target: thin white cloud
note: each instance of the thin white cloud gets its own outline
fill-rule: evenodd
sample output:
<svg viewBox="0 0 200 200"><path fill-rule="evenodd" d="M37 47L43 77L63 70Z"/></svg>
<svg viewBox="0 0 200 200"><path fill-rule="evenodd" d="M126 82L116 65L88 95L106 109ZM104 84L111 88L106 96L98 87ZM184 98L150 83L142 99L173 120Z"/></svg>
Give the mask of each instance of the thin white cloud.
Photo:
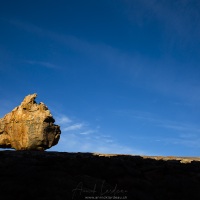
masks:
<svg viewBox="0 0 200 200"><path fill-rule="evenodd" d="M170 1L160 0L140 0L132 1L128 0L124 2L126 2L128 6L127 14L129 19L137 23L141 26L145 26L145 23L152 22L151 20L153 19L157 21L162 22L163 28L165 31L165 38L168 37L167 39L172 38L170 43L168 39L168 45L172 45L178 41L183 45L181 45L182 49L185 45L190 45L191 41L191 37L196 39L193 41L199 41L200 26L199 25L200 16L199 12L200 4L197 0L193 5L190 0L178 1L173 1L175 2Z"/></svg>
<svg viewBox="0 0 200 200"><path fill-rule="evenodd" d="M115 141L111 139L106 139L105 142L108 143L113 143Z"/></svg>
<svg viewBox="0 0 200 200"><path fill-rule="evenodd" d="M179 147L184 146L185 148L189 148L191 149L196 148L200 148L200 134L199 136L200 131L200 127L194 125L189 123L181 123L177 121L167 120L157 116L153 113L136 111L119 111L120 115L125 115L128 117L142 121L146 123L150 123L152 127L153 126L162 127L162 128L174 130L173 134L165 134L161 133L155 136L153 135L148 136L139 134L130 135L131 139L139 141L139 140L144 141L158 142L163 144L170 145L178 145Z"/></svg>
<svg viewBox="0 0 200 200"><path fill-rule="evenodd" d="M47 32L49 31L45 31L41 28L35 25L30 23L26 23L19 20L13 19L8 20L4 19L4 21L6 21L11 24L17 27L18 28L25 30L28 32L34 33L40 36L46 37L45 36L45 34L49 33Z"/></svg>
<svg viewBox="0 0 200 200"><path fill-rule="evenodd" d="M61 122L61 130L62 132L61 137L59 142L56 146L51 148L51 150L59 151L76 152L94 152L105 153L138 154L146 154L147 156L147 152L129 147L125 145L120 144L117 140L110 135L108 134L102 134L100 128L97 124L96 128L93 127L84 121L80 122L78 122L75 120L71 120L71 118L64 114L59 114L57 118L58 120L56 121Z"/></svg>
<svg viewBox="0 0 200 200"><path fill-rule="evenodd" d="M78 134L85 135L89 135L89 134L97 132L96 130L89 130L81 132Z"/></svg>
<svg viewBox="0 0 200 200"><path fill-rule="evenodd" d="M61 125L61 130L63 134L69 133L74 133L84 135L88 135L94 132L96 132L96 130L91 129L88 124L84 122L79 120L79 122L76 120L64 114L58 113L55 115L56 123L59 125Z"/></svg>
<svg viewBox="0 0 200 200"><path fill-rule="evenodd" d="M167 121L165 125L165 121L163 121L161 125L158 125L163 127L166 128L171 129L183 132L200 132L200 127L195 127L189 124L184 124Z"/></svg>
<svg viewBox="0 0 200 200"><path fill-rule="evenodd" d="M198 138L198 135L200 134L194 133L190 133L186 132L188 133L182 133L178 136L180 136L180 138L187 139Z"/></svg>
<svg viewBox="0 0 200 200"><path fill-rule="evenodd" d="M169 144L180 145L188 148L189 147L191 149L200 148L200 137L196 138L197 137L188 139L179 137L177 138L170 137L168 138L160 138L160 141L158 142L164 142L162 143Z"/></svg>
<svg viewBox="0 0 200 200"><path fill-rule="evenodd" d="M72 131L81 130L84 126L84 124L82 123L77 123L79 124L74 124L70 126L64 128L63 131Z"/></svg>
<svg viewBox="0 0 200 200"><path fill-rule="evenodd" d="M119 144L113 137L109 140L105 139L106 138L101 135L102 134L96 133L97 136L98 134L98 140L95 136L95 133L94 135L90 135L90 137L87 136L89 135L69 134L61 134L61 137L60 141L57 146L51 148L51 150L61 151L74 152L82 152L101 153L109 153L118 154L116 153L123 154L151 155L146 152L142 150L132 148L125 145Z"/></svg>
<svg viewBox="0 0 200 200"><path fill-rule="evenodd" d="M164 119L160 116L158 116L154 113L147 112L141 111L140 111L121 110L116 112L117 114L125 116L129 118L132 118L147 122L151 123L152 125L161 127L169 129L171 129L182 132L193 132L199 133L200 131L200 127L196 126L192 124L186 123L180 123L182 122L172 120Z"/></svg>
<svg viewBox="0 0 200 200"><path fill-rule="evenodd" d="M26 60L24 62L30 65L39 66L41 66L47 68L53 69L57 69L59 68L55 65L49 62L40 61Z"/></svg>
<svg viewBox="0 0 200 200"><path fill-rule="evenodd" d="M167 57L164 59L155 61L136 54L136 53L132 54L125 52L106 44L100 43L93 43L76 37L71 35L64 35L51 31L47 30L31 24L19 21L13 20L8 23L10 23L21 29L23 29L28 32L34 33L40 37L47 37L52 40L55 41L61 45L65 46L73 51L78 52L97 62L101 63L108 67L113 67L114 70L120 70L126 77L127 82L144 90L147 89L156 91L160 94L170 96L177 97L188 103L195 101L195 103L199 103L200 97L200 83L198 79L198 73L196 73L196 69L187 65L183 66L184 69L188 68L190 70L188 72L183 74L179 73L179 77L183 78L177 81L177 67L173 70L173 66L179 66L179 64L171 58ZM51 64L53 63L44 62L38 62L45 67L57 67ZM196 76L191 79L191 74Z"/></svg>
<svg viewBox="0 0 200 200"><path fill-rule="evenodd" d="M165 145L170 145L170 147L172 147L171 145L175 145L177 148L177 145L180 149L182 147L186 149L186 147L188 151L196 150L200 148L200 136L198 135L192 134L187 132L187 134L186 132L183 137L183 134L176 134L176 136L167 136L169 135L161 136L139 136L141 135L130 136L130 140L131 139L135 141L137 140L138 142L141 141L147 141L155 144L156 146L156 142L159 146L160 144ZM154 155L159 155L158 151L157 153L151 154ZM197 153L195 152L194 152L195 154Z"/></svg>
<svg viewBox="0 0 200 200"><path fill-rule="evenodd" d="M58 115L60 116L56 116L56 121L57 123L62 125L66 125L72 122L72 121L68 116L64 115Z"/></svg>
<svg viewBox="0 0 200 200"><path fill-rule="evenodd" d="M40 37L46 37L72 49L74 51L79 52L87 56L91 59L97 59L100 61L98 62L103 62L115 67L115 69L118 67L123 68L127 66L127 65L131 65L134 70L136 75L140 70L141 66L134 64L137 62L137 58L133 55L129 56L122 52L118 49L106 44L102 43L92 43L82 39L76 37L72 35L64 35L48 30L42 28L32 24L23 22L18 20L9 20L8 22L13 25L28 32L34 33Z"/></svg>

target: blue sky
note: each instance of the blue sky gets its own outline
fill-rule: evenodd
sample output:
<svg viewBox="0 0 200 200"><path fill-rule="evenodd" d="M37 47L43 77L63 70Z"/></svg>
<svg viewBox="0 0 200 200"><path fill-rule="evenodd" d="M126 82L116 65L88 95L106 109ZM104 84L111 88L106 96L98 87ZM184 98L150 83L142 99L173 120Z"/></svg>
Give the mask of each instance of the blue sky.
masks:
<svg viewBox="0 0 200 200"><path fill-rule="evenodd" d="M61 126L62 134L59 144L49 150L55 151L118 153L150 155L200 156L200 56L200 2L196 0L107 0L96 1L92 0L56 0L17 0L0 1L0 80L1 104L0 117L9 112L23 100L24 96L34 93L38 94L37 102L43 101L51 111L57 123Z"/></svg>

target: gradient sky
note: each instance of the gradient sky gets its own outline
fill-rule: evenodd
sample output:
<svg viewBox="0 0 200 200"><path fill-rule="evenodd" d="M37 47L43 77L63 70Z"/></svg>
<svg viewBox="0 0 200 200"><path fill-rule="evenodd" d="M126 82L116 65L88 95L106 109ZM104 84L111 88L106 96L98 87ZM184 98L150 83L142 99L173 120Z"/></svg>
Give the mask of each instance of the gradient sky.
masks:
<svg viewBox="0 0 200 200"><path fill-rule="evenodd" d="M0 2L0 102L1 106L0 117L9 112L21 102L26 95L34 93L38 94L37 102L44 102L51 111L57 123L61 126L62 134L59 144L49 150L55 151L82 152L120 153L149 155L200 156L200 38L200 0L100 0L102 1L86 0L8 0Z"/></svg>

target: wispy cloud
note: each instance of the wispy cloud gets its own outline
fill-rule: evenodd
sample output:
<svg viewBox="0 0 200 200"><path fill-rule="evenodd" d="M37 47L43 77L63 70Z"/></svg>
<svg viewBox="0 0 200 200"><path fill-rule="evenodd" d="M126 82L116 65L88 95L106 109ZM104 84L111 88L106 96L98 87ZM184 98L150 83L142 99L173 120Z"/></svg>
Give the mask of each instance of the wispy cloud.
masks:
<svg viewBox="0 0 200 200"><path fill-rule="evenodd" d="M72 118L71 120L68 116L64 115L56 115L56 123L63 125L67 125L67 124L72 122Z"/></svg>
<svg viewBox="0 0 200 200"><path fill-rule="evenodd" d="M130 136L130 139L135 140L133 141L137 140L138 142L143 141L147 141L150 143L154 143L154 145L158 144L158 145L162 144L163 145L170 145L171 148L172 146L173 145L178 146L181 150L181 146L184 148L189 148L186 150L191 151L200 148L200 138L198 135L190 134L190 131L189 133L185 133L185 135L186 136L182 137L182 134L178 134L175 136L168 136L162 137L156 136ZM189 156L195 155L197 154L198 156L198 152L194 152ZM153 154L151 155L160 155L158 152Z"/></svg>
<svg viewBox="0 0 200 200"><path fill-rule="evenodd" d="M78 123L80 124L74 124L63 129L63 131L70 131L81 130L84 126L84 124L82 123Z"/></svg>
<svg viewBox="0 0 200 200"><path fill-rule="evenodd" d="M152 126L157 127L161 127L165 129L170 129L176 132L176 137L179 137L183 139L189 138L193 138L193 140L195 136L199 135L200 131L200 126L195 125L197 124L192 124L188 122L186 123L173 120L165 119L161 116L159 116L154 113L139 111L121 110L116 112L118 115L125 116L129 119L138 120L143 122L148 123ZM154 137L152 136L151 136L152 138Z"/></svg>
<svg viewBox="0 0 200 200"><path fill-rule="evenodd" d="M199 11L200 5L199 1L193 1L191 4L191 0L176 1L154 0L148 1L150 0L138 0L134 1L126 0L125 2L128 6L127 12L130 19L142 26L146 23L151 22L152 19L156 20L156 22L162 22L163 27L165 30L165 39L170 39L166 37L171 37L171 45L177 41L180 43L182 48L191 45L191 38L195 38L196 40L193 40L193 46L198 39L199 42L200 25L199 24L200 16Z"/></svg>
<svg viewBox="0 0 200 200"><path fill-rule="evenodd" d="M182 145L183 147L187 148L191 148L188 151L195 148L200 148L200 126L195 125L188 122L186 123L181 122L172 120L164 119L160 116L159 116L154 113L139 111L124 111L126 110L118 112L118 114L125 116L124 115L130 119L137 120L146 124L148 124L155 127L159 127L163 128L161 133L159 129L156 134L143 134L143 135L135 133L134 135L130 135L130 138L134 140L135 141L150 141L154 143L158 142L159 144L172 145L178 145L180 149ZM167 134L164 134L165 129ZM171 131L166 131L169 130Z"/></svg>
<svg viewBox="0 0 200 200"><path fill-rule="evenodd" d="M195 125L186 123L182 123L177 121L165 119L162 119L162 117L157 115L153 113L140 111L131 111L133 112L127 111L127 113L127 114L136 119L145 121L150 122L150 123L155 125L156 126L162 127L164 128L171 129L182 132L200 132L200 127L196 127ZM121 112L125 114L126 112L125 110L125 112Z"/></svg>
<svg viewBox="0 0 200 200"><path fill-rule="evenodd" d="M61 137L59 143L54 147L50 149L53 150L59 151L80 152L94 152L105 153L138 154L146 154L147 156L147 152L124 145L123 145L110 135L101 133L100 127L99 126L93 127L84 121L81 122L76 120L72 120L72 118L64 114L59 114L58 117L54 117L56 118L59 125L61 125L61 130L62 132ZM61 124L59 124L60 121Z"/></svg>
<svg viewBox="0 0 200 200"><path fill-rule="evenodd" d="M148 58L145 58L141 55L130 53L125 52L104 43L96 43L92 42L70 35L65 35L41 28L32 24L14 20L10 20L9 23L28 32L34 33L40 37L45 37L57 42L59 44L65 46L73 51L80 53L95 61L95 62L102 63L104 66L112 68L115 71L119 70L122 75L126 76L126 81L135 86L137 86L143 89L153 90L163 95L166 95L176 97L183 99L184 102L189 103L194 101L198 103L200 99L200 82L198 79L199 75L195 67L188 66L178 63L172 59L168 58L160 60L155 61ZM29 61L29 64L37 64L44 67L53 68L58 67L53 64L48 62L38 61ZM157 3L153 0L154 4L148 5L153 7ZM180 70L183 66L185 69L189 69L186 71ZM172 68L176 65L176 69ZM177 80L177 72L179 76ZM141 2L146 2L145 0ZM147 1L147 5L149 4Z"/></svg>
<svg viewBox="0 0 200 200"><path fill-rule="evenodd" d="M4 19L4 21L6 21L11 24L19 28L27 31L28 32L37 34L37 35L45 37L45 34L48 34L47 36L49 36L48 32L49 33L51 34L50 32L39 27L33 24L24 22L19 20L13 19Z"/></svg>
<svg viewBox="0 0 200 200"><path fill-rule="evenodd" d="M88 135L72 134L68 134L62 135L62 136L58 145L57 146L52 148L53 151L55 149L60 151L77 152L91 152L96 153L94 152L103 153L111 153L130 154L134 154L147 155L147 152L120 144L113 137L109 140L104 138L100 133L95 133L95 135L90 135L88 138ZM98 139L94 136L98 134Z"/></svg>
<svg viewBox="0 0 200 200"><path fill-rule="evenodd" d="M117 67L122 68L126 67L127 65L131 65L134 69L134 73L136 73L137 74L140 69L141 66L135 64L137 61L137 56L132 55L130 56L118 49L104 43L92 43L83 39L75 37L76 36L70 35L65 35L54 32L50 30L45 29L35 25L17 20L8 20L9 23L15 26L28 32L33 33L39 36L39 37L43 37L48 38L57 42L61 45L63 45L69 47L73 51L79 52L87 56L91 59L96 60L101 63L103 62L107 64L109 65L107 66L112 66L116 69Z"/></svg>
<svg viewBox="0 0 200 200"><path fill-rule="evenodd" d="M86 131L80 132L81 135L89 135L89 134L97 132L96 130L88 130Z"/></svg>
<svg viewBox="0 0 200 200"><path fill-rule="evenodd" d="M166 144L180 145L192 149L200 148L200 137L198 137L186 138L188 139L179 137L178 138L176 137L169 137L167 138L160 138L158 142L162 142ZM196 154L196 152L193 153Z"/></svg>
<svg viewBox="0 0 200 200"><path fill-rule="evenodd" d="M184 124L176 122L170 121L161 121L160 123L162 127L175 130L183 132L198 132L196 133L200 132L200 127L195 127L189 124Z"/></svg>
<svg viewBox="0 0 200 200"><path fill-rule="evenodd" d="M52 69L57 69L59 68L55 65L49 62L37 61L29 60L25 60L24 63L26 63L30 65L37 66L39 66Z"/></svg>
<svg viewBox="0 0 200 200"><path fill-rule="evenodd" d="M79 122L76 120L71 119L73 118L66 116L68 115L62 114L56 114L55 117L57 125L58 123L61 127L61 129L64 134L67 133L74 133L83 135L87 135L92 133L96 131L97 130L92 130L87 123L83 122L84 121Z"/></svg>

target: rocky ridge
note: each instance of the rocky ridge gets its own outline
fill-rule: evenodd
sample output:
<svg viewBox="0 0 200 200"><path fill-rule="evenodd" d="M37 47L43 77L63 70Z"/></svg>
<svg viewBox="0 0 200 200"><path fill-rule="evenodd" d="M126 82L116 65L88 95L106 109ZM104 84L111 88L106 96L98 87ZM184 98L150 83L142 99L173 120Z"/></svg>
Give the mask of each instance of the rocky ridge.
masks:
<svg viewBox="0 0 200 200"><path fill-rule="evenodd" d="M41 102L42 103L37 104L35 100L38 94L33 94L25 97L21 104L15 108L9 113L4 116L4 117L0 119L0 148L13 148L17 150L44 150L49 148L57 144L59 140L61 132L59 126L54 124L55 121L48 108L45 104Z"/></svg>
<svg viewBox="0 0 200 200"><path fill-rule="evenodd" d="M1 179L0 184L1 198L5 200L10 199L18 199L22 200L26 199L59 200L73 199L71 200L94 199L118 199L141 200L189 200L200 200L200 158L180 157L143 156L131 155L100 154L98 153L69 153L65 152L33 151L0 151L0 175ZM185 158L188 162L181 163Z"/></svg>

